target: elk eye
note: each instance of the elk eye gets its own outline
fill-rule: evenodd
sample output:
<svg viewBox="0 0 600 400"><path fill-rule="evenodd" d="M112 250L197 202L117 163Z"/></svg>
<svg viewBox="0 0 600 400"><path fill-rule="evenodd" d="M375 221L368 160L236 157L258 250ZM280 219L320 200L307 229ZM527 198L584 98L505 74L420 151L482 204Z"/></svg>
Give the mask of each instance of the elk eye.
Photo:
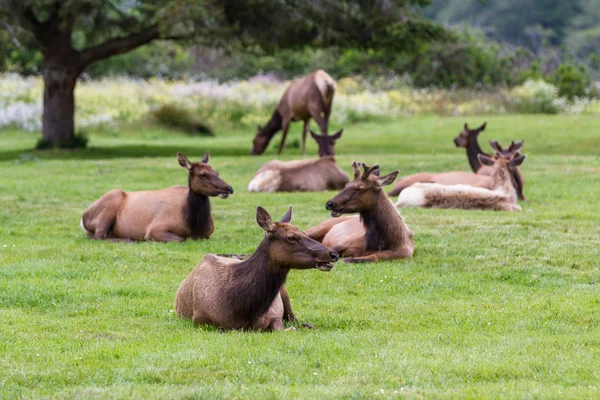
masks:
<svg viewBox="0 0 600 400"><path fill-rule="evenodd" d="M294 236L288 236L287 238L288 242L294 243L292 242L298 242L298 239Z"/></svg>

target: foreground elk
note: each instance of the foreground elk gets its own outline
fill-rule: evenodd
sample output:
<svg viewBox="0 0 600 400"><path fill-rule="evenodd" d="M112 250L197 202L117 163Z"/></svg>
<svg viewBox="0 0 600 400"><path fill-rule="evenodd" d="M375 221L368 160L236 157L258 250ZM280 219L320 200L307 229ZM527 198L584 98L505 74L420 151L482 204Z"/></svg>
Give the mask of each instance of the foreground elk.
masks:
<svg viewBox="0 0 600 400"><path fill-rule="evenodd" d="M389 196L395 196L399 194L408 187L416 183L435 183L443 185L466 185L488 189L492 189L494 182L492 178L493 168L483 165L477 174L473 173L461 171L456 171L437 173L427 173L429 172L418 173L401 178L396 184L393 190L388 193ZM508 159L511 159L519 154L518 151L524 142L522 141L517 144L513 141L510 147L505 148L501 147L497 141L490 141L490 145L501 155ZM517 168L511 171L513 190L518 191L519 186L517 182L520 182L522 191L523 180L520 170L521 169ZM514 179L516 175L519 179Z"/></svg>
<svg viewBox="0 0 600 400"><path fill-rule="evenodd" d="M512 175L514 171L525 159L524 155L508 159L496 152L496 158L491 158L482 154L477 157L485 165L493 168L493 174L491 178L493 182L491 189L478 188L465 185L454 185L450 186L433 183L417 183L407 188L400 193L396 206L401 207L423 207L494 210L507 211L521 211L521 207L517 203L517 198L512 181Z"/></svg>
<svg viewBox="0 0 600 400"><path fill-rule="evenodd" d="M266 210L259 206L256 215L257 223L266 233L264 238L254 253L244 261L208 254L181 284L177 292L175 302L175 310L178 316L190 319L196 324L211 324L226 329L284 330L283 317L293 318L288 296L283 285L290 269L307 269L316 268L322 271L330 271L338 258L338 253L313 240L290 224L292 215L291 206L280 222L273 222Z"/></svg>
<svg viewBox="0 0 600 400"><path fill-rule="evenodd" d="M367 262L412 257L414 250L413 233L406 225L396 209L383 191L381 187L391 184L398 174L398 170L383 177L378 176L379 165L368 167L362 164L364 170L362 174L358 163L353 163L354 180L350 183L332 199L326 203L326 209L331 211L332 218L306 231L307 235L342 254L346 257L343 261L350 262ZM349 213L359 213L359 216L340 217Z"/></svg>
<svg viewBox="0 0 600 400"><path fill-rule="evenodd" d="M209 196L218 196L224 199L234 192L232 187L218 177L218 173L208 165L209 153L207 152L201 162L192 163L181 153L177 154L180 165L188 170L188 187L178 186L160 190L132 192L125 192L121 190L115 190L108 192L90 206L81 219L81 226L88 235L95 239L111 239L169 241L183 241L187 238L208 238L214 230L214 223L211 214Z"/></svg>
<svg viewBox="0 0 600 400"><path fill-rule="evenodd" d="M318 135L311 130L311 136L318 142L320 159L289 161L285 162L277 160L271 160L261 167L248 185L248 192L281 192L338 190L343 188L348 181L348 175L338 167L334 158L334 149L335 141L341 137L343 130L339 130L334 136L324 135Z"/></svg>
<svg viewBox="0 0 600 400"><path fill-rule="evenodd" d="M284 146L290 123L294 121L304 121L302 137L302 154L305 154L305 147L310 118L314 119L318 125L322 135L326 135L336 85L334 80L324 71L319 69L306 76L293 81L283 95L271 118L264 127L259 127L253 143L252 155L259 155L264 152L273 136L281 129L283 133L278 151L280 155Z"/></svg>
<svg viewBox="0 0 600 400"><path fill-rule="evenodd" d="M483 152L478 143L478 136L486 127L487 122L475 129L469 129L466 122L463 129L454 140L456 147L465 147L468 160L473 172L482 175L491 176L493 172L491 167L483 165L478 159L478 155L481 154L491 157L489 154ZM496 140L489 143L496 152L500 152L505 157L514 156L523 144L523 140L516 142L513 141L509 147L505 148L501 147ZM518 198L522 201L526 199L523 191L524 181L519 167L513 171L514 185L517 191Z"/></svg>

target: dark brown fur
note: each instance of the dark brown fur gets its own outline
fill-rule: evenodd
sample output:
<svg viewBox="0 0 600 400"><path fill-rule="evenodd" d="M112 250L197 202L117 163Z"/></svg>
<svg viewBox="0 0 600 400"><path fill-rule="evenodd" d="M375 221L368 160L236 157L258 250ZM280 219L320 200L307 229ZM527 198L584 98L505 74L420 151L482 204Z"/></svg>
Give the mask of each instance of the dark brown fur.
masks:
<svg viewBox="0 0 600 400"><path fill-rule="evenodd" d="M364 262L411 257L414 250L413 234L405 223L383 191L382 186L391 184L397 175L397 171L380 178L377 175L379 166L368 167L363 164L364 171L361 175L358 163L353 163L354 175L354 180L326 204L326 208L331 211L334 218L339 217L343 214L358 212L360 219L353 217L339 218L339 223L335 220L329 220L305 232L314 239L318 240L344 254L347 262Z"/></svg>
<svg viewBox="0 0 600 400"><path fill-rule="evenodd" d="M95 239L128 240L150 239L156 241L184 241L187 237L198 238L208 238L214 230L214 224L210 211L210 202L208 196L219 196L225 198L233 192L232 188L219 178L217 172L207 165L209 156L207 152L202 162L192 164L183 154L178 153L179 164L188 170L188 187L178 186L160 190L136 192L125 192L121 190L115 190L108 192L90 206L83 216L81 222L82 227L89 236Z"/></svg>
<svg viewBox="0 0 600 400"><path fill-rule="evenodd" d="M317 123L322 135L327 135L328 122L330 117L335 87L335 82L324 70L316 70L310 74L296 80L287 88L270 120L263 129L259 125L253 144L252 155L260 155L265 151L271 139L280 129L284 132L278 149L278 154L282 153L290 123L294 121L303 121L302 146L302 154L305 154L306 137L308 132L309 122L312 117Z"/></svg>
<svg viewBox="0 0 600 400"><path fill-rule="evenodd" d="M196 323L205 323L212 324L224 329L260 329L283 330L283 319L295 320L288 294L283 285L290 269L307 269L316 267L323 270L330 270L339 257L334 251L311 239L291 225L291 206L281 222L273 222L267 212L261 207L257 208L257 222L266 232L264 239L253 254L247 260L242 261L220 257L209 253L180 286L175 299L175 309L178 316L191 319Z"/></svg>

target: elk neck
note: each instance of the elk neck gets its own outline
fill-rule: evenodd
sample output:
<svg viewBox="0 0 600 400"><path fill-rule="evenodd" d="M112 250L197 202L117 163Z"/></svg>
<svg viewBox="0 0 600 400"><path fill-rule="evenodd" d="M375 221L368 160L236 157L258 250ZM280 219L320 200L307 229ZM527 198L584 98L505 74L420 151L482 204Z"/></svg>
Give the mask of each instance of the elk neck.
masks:
<svg viewBox="0 0 600 400"><path fill-rule="evenodd" d="M250 323L266 312L279 292L281 287L285 281L290 268L279 266L274 266L269 257L269 239L265 237L254 253L246 260L236 265L232 276L233 284L225 295L228 296L228 300L233 306L233 312L235 317L247 321Z"/></svg>
<svg viewBox="0 0 600 400"><path fill-rule="evenodd" d="M480 169L482 165L478 158L478 154L483 154L488 155L483 152L478 142L477 135L473 135L469 134L467 137L467 145L466 150L469 163L473 171L476 172Z"/></svg>
<svg viewBox="0 0 600 400"><path fill-rule="evenodd" d="M279 111L276 109L273 113L270 119L261 131L261 135L264 136L271 137L278 131L282 128L282 117Z"/></svg>
<svg viewBox="0 0 600 400"><path fill-rule="evenodd" d="M208 237L211 231L211 226L212 222L211 217L210 202L209 197L195 192L188 185L188 194L184 209L184 217L188 228L192 237Z"/></svg>
<svg viewBox="0 0 600 400"><path fill-rule="evenodd" d="M389 249L399 242L403 241L404 232L406 229L401 218L388 198L383 191L380 190L375 206L368 210L364 210L360 212L360 219L365 228L365 242L367 251L379 251L385 249Z"/></svg>

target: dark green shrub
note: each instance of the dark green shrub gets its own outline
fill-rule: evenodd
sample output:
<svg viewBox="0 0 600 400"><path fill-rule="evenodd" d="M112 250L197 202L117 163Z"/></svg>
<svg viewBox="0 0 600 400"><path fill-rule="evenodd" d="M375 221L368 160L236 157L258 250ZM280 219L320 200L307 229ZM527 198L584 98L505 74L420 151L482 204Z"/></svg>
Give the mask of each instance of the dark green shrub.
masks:
<svg viewBox="0 0 600 400"><path fill-rule="evenodd" d="M202 122L188 110L180 106L172 104L163 105L152 111L152 114L157 121L159 123L170 128L177 129L189 134L198 134L214 136L212 129L206 124Z"/></svg>
<svg viewBox="0 0 600 400"><path fill-rule="evenodd" d="M575 65L568 63L564 63L559 65L554 74L554 83L557 87L559 91L559 95L572 99L575 97L583 97L590 94L591 79L587 71L583 65Z"/></svg>

